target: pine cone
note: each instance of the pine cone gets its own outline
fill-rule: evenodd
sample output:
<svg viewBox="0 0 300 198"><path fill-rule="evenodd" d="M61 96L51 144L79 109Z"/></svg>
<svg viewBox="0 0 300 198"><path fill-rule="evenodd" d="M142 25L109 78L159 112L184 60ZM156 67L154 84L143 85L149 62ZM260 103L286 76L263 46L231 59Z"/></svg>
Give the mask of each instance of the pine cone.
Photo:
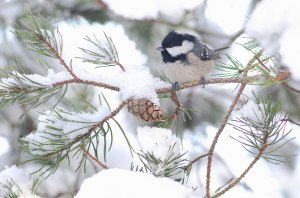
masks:
<svg viewBox="0 0 300 198"><path fill-rule="evenodd" d="M128 111L132 113L145 121L149 122L154 121L156 122L161 120L163 116L163 112L161 108L152 102L148 100L143 98L144 99L129 99L127 103L128 107Z"/></svg>

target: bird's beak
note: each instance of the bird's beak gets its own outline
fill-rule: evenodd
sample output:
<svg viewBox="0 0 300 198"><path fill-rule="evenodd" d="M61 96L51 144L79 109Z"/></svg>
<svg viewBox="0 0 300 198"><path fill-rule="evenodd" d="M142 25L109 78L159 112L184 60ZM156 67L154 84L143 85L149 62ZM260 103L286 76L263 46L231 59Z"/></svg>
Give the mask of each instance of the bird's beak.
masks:
<svg viewBox="0 0 300 198"><path fill-rule="evenodd" d="M225 47L221 48L218 49L214 50L213 49L213 53L212 58L215 59L221 59L220 54L220 52L229 48L230 47Z"/></svg>
<svg viewBox="0 0 300 198"><path fill-rule="evenodd" d="M165 49L161 46L156 48L156 49L160 51L163 51Z"/></svg>

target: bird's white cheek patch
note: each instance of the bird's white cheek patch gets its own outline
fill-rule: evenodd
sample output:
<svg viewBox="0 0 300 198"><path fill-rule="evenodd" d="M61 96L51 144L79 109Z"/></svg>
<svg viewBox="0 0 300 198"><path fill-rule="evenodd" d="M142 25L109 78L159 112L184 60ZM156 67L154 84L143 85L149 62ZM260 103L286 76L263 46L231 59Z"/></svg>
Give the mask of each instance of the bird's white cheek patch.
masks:
<svg viewBox="0 0 300 198"><path fill-rule="evenodd" d="M184 54L192 50L193 48L193 43L189 41L183 41L182 45L181 46L177 46L170 48L166 48L166 49L169 53L170 55L174 57L180 55L180 54Z"/></svg>

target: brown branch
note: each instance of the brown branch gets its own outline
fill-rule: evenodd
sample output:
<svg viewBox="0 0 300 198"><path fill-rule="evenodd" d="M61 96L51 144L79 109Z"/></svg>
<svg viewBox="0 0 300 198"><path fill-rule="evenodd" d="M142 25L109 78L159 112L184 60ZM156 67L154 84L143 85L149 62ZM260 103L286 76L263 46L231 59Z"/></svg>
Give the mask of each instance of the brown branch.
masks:
<svg viewBox="0 0 300 198"><path fill-rule="evenodd" d="M292 87L285 82L281 84L283 85L283 86L292 91L296 93L300 93L300 90L296 89L297 88Z"/></svg>
<svg viewBox="0 0 300 198"><path fill-rule="evenodd" d="M92 159L94 161L104 169L109 169L109 167L104 163L103 163L90 154L90 153L83 148L81 148L85 155Z"/></svg>
<svg viewBox="0 0 300 198"><path fill-rule="evenodd" d="M91 132L96 130L97 128L101 126L107 121L111 118L112 118L118 114L121 110L127 103L127 99L126 101L123 101L115 110L111 112L111 114L103 119L102 121L95 125L91 128L89 129L89 133L91 133Z"/></svg>
<svg viewBox="0 0 300 198"><path fill-rule="evenodd" d="M268 72L272 71L263 63L263 62L260 58L256 58L256 59L264 69Z"/></svg>
<svg viewBox="0 0 300 198"><path fill-rule="evenodd" d="M208 153L201 155L197 157L193 160L190 162L188 166L190 166L199 160L209 155Z"/></svg>
<svg viewBox="0 0 300 198"><path fill-rule="evenodd" d="M290 73L286 70L281 70L276 77L270 77L266 78L263 75L247 76L236 78L214 78L208 79L206 80L206 84L220 84L227 83L225 84L232 83L240 83L249 84L262 80L266 80L275 82L287 80L290 76ZM76 78L78 79L72 79L59 82L55 83L52 85L53 87L66 85L67 84L75 83L82 84L90 85L104 88L109 89L115 91L120 91L120 87L111 86L111 85L99 82L87 80L83 80ZM190 81L192 82L188 82L179 84L179 89L181 90L201 85L199 81ZM160 94L165 93L171 93L172 91L172 87L164 87L166 88L162 88L156 89L156 93Z"/></svg>
<svg viewBox="0 0 300 198"><path fill-rule="evenodd" d="M208 154L207 172L206 179L206 189L207 197L210 198L210 176L211 172L212 158L214 151L215 147L220 136L227 123L230 116L242 93L246 86L246 84L242 84L230 107L225 116L222 122L220 127L217 132L212 143L209 151Z"/></svg>
<svg viewBox="0 0 300 198"><path fill-rule="evenodd" d="M115 60L114 63L120 67L124 72L125 70L124 66L119 62L120 61Z"/></svg>
<svg viewBox="0 0 300 198"><path fill-rule="evenodd" d="M50 50L59 61L61 65L63 65L65 68L70 74L74 79L78 79L78 78L75 74L65 62L62 58L61 56L55 48L41 35L37 35L37 36Z"/></svg>
<svg viewBox="0 0 300 198"><path fill-rule="evenodd" d="M291 119L282 119L279 121L287 121L299 126L300 126L300 123L298 123L295 121Z"/></svg>
<svg viewBox="0 0 300 198"><path fill-rule="evenodd" d="M172 125L175 120L178 113L181 107L181 105L178 99L178 97L176 93L176 91L172 90L171 93L171 99L174 103L176 106L175 110L174 110L173 114L171 114L170 118L169 118L171 122L170 126Z"/></svg>
<svg viewBox="0 0 300 198"><path fill-rule="evenodd" d="M237 94L234 99L221 124L214 138L208 153L207 169L206 180L206 190L207 198L210 198L210 178L211 173L212 159L215 147L219 138L225 127L231 114L241 95L246 86L246 83L242 83L241 86L238 91ZM248 73L248 72L253 66L254 61L255 63L256 58L260 57L262 54L262 50L255 54L245 67L242 77L246 77Z"/></svg>
<svg viewBox="0 0 300 198"><path fill-rule="evenodd" d="M53 87L61 86L73 83L78 84L83 84L90 85L98 87L100 87L108 89L115 91L117 91L121 90L117 87L113 86L103 83L94 81L87 80L83 80L76 78L78 79L72 79L59 82L52 84Z"/></svg>
<svg viewBox="0 0 300 198"><path fill-rule="evenodd" d="M286 70L281 70L277 75L276 77L271 77L271 76L266 78L264 75L244 76L236 78L214 78L208 79L206 80L206 84L220 84L227 83L225 84L232 83L238 83L249 84L261 81L263 82L264 80L270 82L275 82L287 80L290 77L290 73ZM180 90L197 86L202 84L198 81L190 81L192 82L188 82L179 84L179 88ZM166 87L168 88L164 88L156 89L156 92L160 94L161 93L171 93L172 89L171 87Z"/></svg>
<svg viewBox="0 0 300 198"><path fill-rule="evenodd" d="M241 181L244 176L245 178L245 176L255 164L262 156L269 145L268 143L267 145L268 136L269 138L269 134L268 132L264 133L266 134L263 141L261 148L259 149L259 153L257 155L249 165L244 171L235 181L230 184L224 189L213 196L213 198L214 198L218 197L222 195L228 191L236 185Z"/></svg>

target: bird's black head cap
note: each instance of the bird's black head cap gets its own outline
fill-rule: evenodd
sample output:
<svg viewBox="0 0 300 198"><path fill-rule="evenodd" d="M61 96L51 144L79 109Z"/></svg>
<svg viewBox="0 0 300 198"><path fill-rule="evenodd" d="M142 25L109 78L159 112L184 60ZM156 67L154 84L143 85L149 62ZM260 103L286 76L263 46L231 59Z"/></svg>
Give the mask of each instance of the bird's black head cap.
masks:
<svg viewBox="0 0 300 198"><path fill-rule="evenodd" d="M177 31L171 30L163 40L162 43L162 47L165 48L169 48L177 46L181 46L183 42L183 41L187 40L188 41L194 42L196 39L196 37L192 35L188 34L182 34L175 32Z"/></svg>
<svg viewBox="0 0 300 198"><path fill-rule="evenodd" d="M170 62L172 63L178 61L186 62L186 56L185 54L181 54L177 56L174 57L170 55L166 48L170 48L182 45L183 41L187 41L194 42L196 41L196 37L192 35L188 34L184 34L178 33L175 31L173 30L169 32L163 40L162 43L161 47L157 48L158 49L160 50L163 58L163 62L166 63Z"/></svg>

